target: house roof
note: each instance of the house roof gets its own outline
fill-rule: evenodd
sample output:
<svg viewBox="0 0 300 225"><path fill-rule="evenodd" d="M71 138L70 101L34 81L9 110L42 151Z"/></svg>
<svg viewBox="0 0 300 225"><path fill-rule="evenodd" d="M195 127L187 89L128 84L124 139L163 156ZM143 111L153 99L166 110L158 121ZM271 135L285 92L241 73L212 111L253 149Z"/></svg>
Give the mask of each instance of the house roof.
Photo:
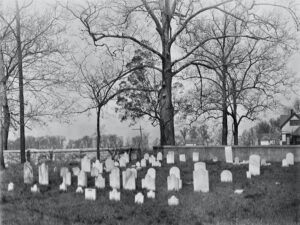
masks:
<svg viewBox="0 0 300 225"><path fill-rule="evenodd" d="M281 115L280 118L280 128L281 128L294 116L298 117L299 121L300 119L300 114L294 113L296 112L291 112L291 114L289 115Z"/></svg>
<svg viewBox="0 0 300 225"><path fill-rule="evenodd" d="M300 136L300 125L293 133L293 135L295 135Z"/></svg>

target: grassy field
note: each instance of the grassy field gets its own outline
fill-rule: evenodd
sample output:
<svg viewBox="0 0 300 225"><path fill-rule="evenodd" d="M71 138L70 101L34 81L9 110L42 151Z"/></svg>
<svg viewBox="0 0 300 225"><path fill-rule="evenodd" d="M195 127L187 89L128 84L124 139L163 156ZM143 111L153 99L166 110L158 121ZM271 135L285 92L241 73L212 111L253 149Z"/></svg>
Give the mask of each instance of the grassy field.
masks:
<svg viewBox="0 0 300 225"><path fill-rule="evenodd" d="M279 163L275 163L270 166L261 168L261 175L250 179L246 179L247 165L235 166L220 162L207 162L207 168L209 172L210 184L210 193L197 193L193 192L192 176L193 162L189 162L177 164L181 170L181 174L183 182L183 189L178 192L167 192L167 178L170 166L163 163L163 167L157 168L156 187L156 199L147 199L145 191L141 189L141 180L145 175L147 168L138 171L137 190L133 191L121 190L121 202L109 201L108 174L105 174L107 189L97 191L97 201L88 201L84 199L84 195L75 193L77 181L77 177L72 177L72 185L65 194L57 190L61 181L59 177L59 168L56 173L52 168L61 166L56 163L49 162L50 180L50 186L41 186L41 193L35 194L30 193L30 186L23 184L23 166L15 165L1 173L1 224L20 224L24 225L45 224L90 224L135 224L193 224L197 225L214 224L279 224L300 224L300 203L299 199L300 181L300 163L288 168L282 168ZM220 172L226 168L233 172L233 183L220 183ZM145 201L143 205L134 204L134 195L141 190L145 195ZM172 195L178 196L180 202L179 206L168 207L167 200ZM15 190L7 193L7 186L10 181L15 183ZM94 180L89 176L88 186L94 187ZM245 189L242 194L234 194L234 189ZM37 168L34 168L37 181Z"/></svg>

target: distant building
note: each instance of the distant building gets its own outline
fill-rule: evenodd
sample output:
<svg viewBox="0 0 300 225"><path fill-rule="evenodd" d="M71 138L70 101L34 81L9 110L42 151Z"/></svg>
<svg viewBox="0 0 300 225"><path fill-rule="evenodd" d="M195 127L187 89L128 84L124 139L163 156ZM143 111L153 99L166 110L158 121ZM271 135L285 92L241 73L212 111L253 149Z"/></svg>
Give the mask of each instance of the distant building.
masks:
<svg viewBox="0 0 300 225"><path fill-rule="evenodd" d="M279 145L280 143L280 133L279 135L276 131L276 133L267 133L261 134L258 138L259 145Z"/></svg>
<svg viewBox="0 0 300 225"><path fill-rule="evenodd" d="M300 114L295 113L292 109L290 115L282 115L281 114L280 119L281 137L282 145L300 145Z"/></svg>

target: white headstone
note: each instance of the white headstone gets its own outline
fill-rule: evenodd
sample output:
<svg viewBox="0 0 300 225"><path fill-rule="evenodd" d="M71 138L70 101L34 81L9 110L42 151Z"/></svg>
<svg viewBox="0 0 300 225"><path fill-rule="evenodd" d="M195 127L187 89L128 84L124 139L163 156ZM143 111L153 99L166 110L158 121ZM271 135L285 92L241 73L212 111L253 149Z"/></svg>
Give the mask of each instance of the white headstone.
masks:
<svg viewBox="0 0 300 225"><path fill-rule="evenodd" d="M114 168L113 168L109 176L109 179L110 187L117 189L120 189L120 169L116 167Z"/></svg>
<svg viewBox="0 0 300 225"><path fill-rule="evenodd" d="M198 162L199 160L199 152L193 152L193 162Z"/></svg>
<svg viewBox="0 0 300 225"><path fill-rule="evenodd" d="M109 199L112 200L116 201L120 201L120 192L117 191L117 189L113 189L113 190L109 192Z"/></svg>
<svg viewBox="0 0 300 225"><path fill-rule="evenodd" d="M282 167L288 167L289 165L286 159L283 159L282 162Z"/></svg>
<svg viewBox="0 0 300 225"><path fill-rule="evenodd" d="M167 164L174 164L175 162L175 155L174 151L169 151L167 154Z"/></svg>
<svg viewBox="0 0 300 225"><path fill-rule="evenodd" d="M288 165L294 165L294 154L292 153L287 153L286 156L286 160Z"/></svg>
<svg viewBox="0 0 300 225"><path fill-rule="evenodd" d="M78 184L77 185L81 187L86 187L87 185L87 176L86 172L85 172L81 170L79 173L78 178L77 176L78 180Z"/></svg>
<svg viewBox="0 0 300 225"><path fill-rule="evenodd" d="M121 167L126 167L127 160L123 157L125 156L122 156L119 161L120 168Z"/></svg>
<svg viewBox="0 0 300 225"><path fill-rule="evenodd" d="M141 167L146 167L146 159L142 159L141 162Z"/></svg>
<svg viewBox="0 0 300 225"><path fill-rule="evenodd" d="M79 167L76 167L72 168L72 171L75 176L78 176L80 172L80 168Z"/></svg>
<svg viewBox="0 0 300 225"><path fill-rule="evenodd" d="M174 196L171 196L168 200L168 205L171 206L175 206L179 204L179 199L177 198L173 195Z"/></svg>
<svg viewBox="0 0 300 225"><path fill-rule="evenodd" d="M140 192L136 194L135 197L135 203L139 204L143 204L144 202L144 195Z"/></svg>
<svg viewBox="0 0 300 225"><path fill-rule="evenodd" d="M86 188L85 191L85 200L91 200L95 201L96 199L96 189L90 188Z"/></svg>
<svg viewBox="0 0 300 225"><path fill-rule="evenodd" d="M123 188L126 190L135 190L136 188L136 180L134 172L130 169L126 169L128 170L122 172L122 180Z"/></svg>
<svg viewBox="0 0 300 225"><path fill-rule="evenodd" d="M144 159L147 160L149 160L149 154L147 153L144 154Z"/></svg>
<svg viewBox="0 0 300 225"><path fill-rule="evenodd" d="M249 158L249 171L251 174L252 175L257 176L255 175L260 175L260 156L258 155L251 155Z"/></svg>
<svg viewBox="0 0 300 225"><path fill-rule="evenodd" d="M147 192L147 198L150 198L155 199L155 192L151 190Z"/></svg>
<svg viewBox="0 0 300 225"><path fill-rule="evenodd" d="M37 184L34 184L31 188L31 192L34 193L38 193L39 192L39 188L38 188Z"/></svg>
<svg viewBox="0 0 300 225"><path fill-rule="evenodd" d="M25 162L24 165L24 183L27 184L32 184L33 182L33 171L32 167L29 162Z"/></svg>
<svg viewBox="0 0 300 225"><path fill-rule="evenodd" d="M147 174L151 176L151 177L155 179L156 177L156 170L153 168L149 168L147 172Z"/></svg>
<svg viewBox="0 0 300 225"><path fill-rule="evenodd" d="M71 186L71 171L70 173L69 171L65 173L63 177L63 183L67 186Z"/></svg>
<svg viewBox="0 0 300 225"><path fill-rule="evenodd" d="M193 172L193 181L194 191L209 192L209 175L207 170L201 168Z"/></svg>
<svg viewBox="0 0 300 225"><path fill-rule="evenodd" d="M199 170L197 169L202 169L206 170L206 163L204 162L196 162L194 165L194 171Z"/></svg>
<svg viewBox="0 0 300 225"><path fill-rule="evenodd" d="M44 185L48 185L49 183L48 165L47 165L44 163L42 163L39 167L39 184Z"/></svg>
<svg viewBox="0 0 300 225"><path fill-rule="evenodd" d="M226 163L233 163L233 159L232 148L231 146L225 146L225 157Z"/></svg>
<svg viewBox="0 0 300 225"><path fill-rule="evenodd" d="M246 177L249 179L251 179L251 175L250 171L246 171Z"/></svg>
<svg viewBox="0 0 300 225"><path fill-rule="evenodd" d="M161 152L158 152L157 155L157 161L162 161L163 160L163 156Z"/></svg>
<svg viewBox="0 0 300 225"><path fill-rule="evenodd" d="M242 194L244 190L242 189L237 189L233 192L237 194Z"/></svg>
<svg viewBox="0 0 300 225"><path fill-rule="evenodd" d="M96 177L100 174L98 168L94 167L91 169L91 175L92 177Z"/></svg>
<svg viewBox="0 0 300 225"><path fill-rule="evenodd" d="M77 193L83 193L83 191L82 187L78 186L80 187L77 187L76 192Z"/></svg>
<svg viewBox="0 0 300 225"><path fill-rule="evenodd" d="M261 166L266 166L267 164L266 159L264 158L262 159L261 160Z"/></svg>
<svg viewBox="0 0 300 225"><path fill-rule="evenodd" d="M68 171L69 173L69 169L66 167L62 167L60 170L60 176L63 177L65 176Z"/></svg>
<svg viewBox="0 0 300 225"><path fill-rule="evenodd" d="M179 168L174 166L175 167L170 168L169 175L171 176L173 173L179 180L180 178L180 169Z"/></svg>
<svg viewBox="0 0 300 225"><path fill-rule="evenodd" d="M136 162L136 165L137 169L141 168L141 163L140 162Z"/></svg>
<svg viewBox="0 0 300 225"><path fill-rule="evenodd" d="M141 184L142 184L142 188L144 188L148 190L153 190L154 192L156 188L155 183L155 178L152 177L148 174L147 173L144 179L142 179Z"/></svg>
<svg viewBox="0 0 300 225"><path fill-rule="evenodd" d="M218 159L215 155L212 160L214 161L212 162L217 162L218 160Z"/></svg>
<svg viewBox="0 0 300 225"><path fill-rule="evenodd" d="M105 162L105 168L107 172L110 172L115 166L114 162L110 157L106 159Z"/></svg>
<svg viewBox="0 0 300 225"><path fill-rule="evenodd" d="M63 183L59 185L59 190L62 191L67 191L67 187L65 183L63 181Z"/></svg>
<svg viewBox="0 0 300 225"><path fill-rule="evenodd" d="M8 191L13 191L14 189L14 183L12 182L11 181L8 185Z"/></svg>
<svg viewBox="0 0 300 225"><path fill-rule="evenodd" d="M186 155L184 154L180 154L179 157L180 162L186 162Z"/></svg>
<svg viewBox="0 0 300 225"><path fill-rule="evenodd" d="M84 156L84 157L81 161L81 170L85 172L91 172L91 161L88 156Z"/></svg>
<svg viewBox="0 0 300 225"><path fill-rule="evenodd" d="M105 188L105 177L104 179L100 173L97 178L96 176L95 179L95 187L98 188L102 189Z"/></svg>
<svg viewBox="0 0 300 225"><path fill-rule="evenodd" d="M234 164L238 165L239 163L239 157L235 157L234 160Z"/></svg>
<svg viewBox="0 0 300 225"><path fill-rule="evenodd" d="M99 173L103 173L103 164L99 162L101 161L97 160L96 159L95 164L94 162L92 167L95 168L97 168L99 172Z"/></svg>
<svg viewBox="0 0 300 225"><path fill-rule="evenodd" d="M231 171L227 170L223 170L221 173L221 182L232 182L232 175Z"/></svg>
<svg viewBox="0 0 300 225"><path fill-rule="evenodd" d="M167 187L168 191L173 191L171 190L180 191L178 190L182 187L179 186L182 186L181 182L182 181L175 176L177 175L172 174L171 175L167 177Z"/></svg>

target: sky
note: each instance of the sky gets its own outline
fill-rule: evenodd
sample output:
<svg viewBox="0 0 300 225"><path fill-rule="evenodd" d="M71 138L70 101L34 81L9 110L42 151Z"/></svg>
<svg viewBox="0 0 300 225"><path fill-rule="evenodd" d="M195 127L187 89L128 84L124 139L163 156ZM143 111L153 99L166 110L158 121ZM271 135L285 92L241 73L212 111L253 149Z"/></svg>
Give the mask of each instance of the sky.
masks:
<svg viewBox="0 0 300 225"><path fill-rule="evenodd" d="M94 111L90 115L84 114L80 115L72 120L70 124L61 123L57 122L51 122L46 126L36 126L26 130L26 135L36 136L53 135L60 135L64 136L68 139L75 139L80 138L86 135L93 135L96 130L96 116ZM150 142L151 143L157 138L159 137L159 127L153 127L150 122L145 119L139 121L133 126L129 126L131 122L120 122L119 116L114 112L114 104L110 104L105 107L101 123L103 128L102 132L105 134L115 134L123 136L124 143L128 137L139 135L139 131L133 129L139 128L140 125L143 129L143 132L148 133ZM295 76L300 79L300 53L298 53L290 60L289 65L292 70L295 71ZM287 106L291 105L293 101L297 96L300 97L300 86L297 91L294 95L290 96L281 96L279 97L282 103ZM267 112L262 115L264 119L272 117L278 117L281 112ZM241 125L241 130L253 126L256 122L246 122ZM39 0L36 0L34 7L39 8L43 1ZM13 132L10 136L11 140L12 139L18 136L18 132ZM8 5L12 4L13 1L3 0ZM45 2L53 3L53 0L48 0Z"/></svg>

